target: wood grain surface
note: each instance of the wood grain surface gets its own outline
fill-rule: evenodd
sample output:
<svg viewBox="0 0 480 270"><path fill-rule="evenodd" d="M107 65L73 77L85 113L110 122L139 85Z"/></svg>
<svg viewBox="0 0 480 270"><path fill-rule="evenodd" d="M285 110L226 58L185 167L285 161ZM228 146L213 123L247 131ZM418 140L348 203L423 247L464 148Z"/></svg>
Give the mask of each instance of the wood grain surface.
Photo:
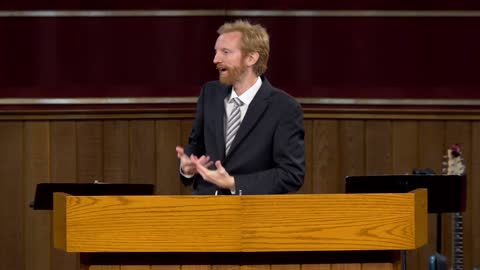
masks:
<svg viewBox="0 0 480 270"><path fill-rule="evenodd" d="M69 196L59 193L55 195L55 208L65 207L65 232L59 231L54 232L65 236L65 245L56 242L59 248L71 252L224 252L274 251L382 250L395 250L414 249L425 244L426 221L426 190L418 190L407 194L337 194L303 195L235 196ZM61 217L55 216L55 221L61 221ZM62 215L61 208L54 212ZM60 231L63 227L55 225ZM415 230L419 230L420 234L415 234ZM61 205L65 198L65 206Z"/></svg>

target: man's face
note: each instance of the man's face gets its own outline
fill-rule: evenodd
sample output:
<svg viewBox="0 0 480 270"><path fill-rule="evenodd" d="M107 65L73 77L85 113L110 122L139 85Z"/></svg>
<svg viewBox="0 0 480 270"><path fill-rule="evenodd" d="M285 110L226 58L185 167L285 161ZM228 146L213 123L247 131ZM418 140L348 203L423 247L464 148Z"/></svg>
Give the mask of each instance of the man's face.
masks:
<svg viewBox="0 0 480 270"><path fill-rule="evenodd" d="M219 79L222 84L231 85L241 80L247 69L247 65L245 63L245 59L242 54L241 47L241 38L242 34L239 32L229 32L220 35L217 40L215 44L215 56L213 62L219 72Z"/></svg>

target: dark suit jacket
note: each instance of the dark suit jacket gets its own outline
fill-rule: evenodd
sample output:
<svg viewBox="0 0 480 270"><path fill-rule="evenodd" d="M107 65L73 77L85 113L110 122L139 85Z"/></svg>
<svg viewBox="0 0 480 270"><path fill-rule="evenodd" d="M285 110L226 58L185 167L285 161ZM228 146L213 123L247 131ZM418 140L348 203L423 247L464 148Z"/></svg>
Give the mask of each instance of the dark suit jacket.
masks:
<svg viewBox="0 0 480 270"><path fill-rule="evenodd" d="M231 94L232 87L222 85L217 80L205 84L198 99L197 110L188 145L184 148L187 155L193 154L197 156L208 155L214 162L220 160L228 173L235 177L235 186L237 194L241 190L242 194L275 194L293 192L297 190L302 186L304 179L304 137L303 112L301 107L296 100L281 90L275 88L262 76L262 85L250 104L230 149L229 155L225 157L225 147L224 122L225 112L224 99ZM222 194L230 194L230 190L220 190L214 185L202 179L199 174L192 178L180 177L185 186L193 184L193 194L206 194L213 195L217 189Z"/></svg>

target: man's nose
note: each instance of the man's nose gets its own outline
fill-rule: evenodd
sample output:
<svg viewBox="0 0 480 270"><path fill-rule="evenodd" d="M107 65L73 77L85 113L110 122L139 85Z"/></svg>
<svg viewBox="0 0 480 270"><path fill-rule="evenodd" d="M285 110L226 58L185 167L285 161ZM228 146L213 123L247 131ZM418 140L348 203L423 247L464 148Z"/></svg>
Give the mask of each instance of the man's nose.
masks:
<svg viewBox="0 0 480 270"><path fill-rule="evenodd" d="M221 61L219 54L216 53L213 59L213 63L216 64L220 63Z"/></svg>

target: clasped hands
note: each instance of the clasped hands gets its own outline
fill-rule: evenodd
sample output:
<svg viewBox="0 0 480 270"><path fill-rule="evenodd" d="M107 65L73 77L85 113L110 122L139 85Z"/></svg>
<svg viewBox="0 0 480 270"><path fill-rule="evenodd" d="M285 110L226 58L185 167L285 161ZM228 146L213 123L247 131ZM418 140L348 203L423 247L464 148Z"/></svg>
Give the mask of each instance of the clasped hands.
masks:
<svg viewBox="0 0 480 270"><path fill-rule="evenodd" d="M221 188L229 189L234 192L235 188L235 184L234 177L229 175L218 159L215 163L216 170L207 169L214 163L211 161L209 156L204 156L198 157L193 154L189 156L184 153L184 149L178 145L176 148L177 156L180 160L180 165L182 172L188 175L193 175L197 173L201 175L203 179Z"/></svg>

